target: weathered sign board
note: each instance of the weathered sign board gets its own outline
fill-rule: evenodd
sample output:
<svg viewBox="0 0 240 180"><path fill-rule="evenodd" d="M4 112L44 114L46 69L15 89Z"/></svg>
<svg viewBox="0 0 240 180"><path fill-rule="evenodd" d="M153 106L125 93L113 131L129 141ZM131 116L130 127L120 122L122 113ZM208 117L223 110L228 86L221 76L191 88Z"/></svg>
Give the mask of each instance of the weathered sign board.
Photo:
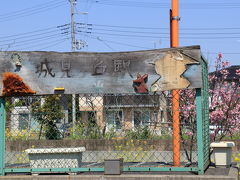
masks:
<svg viewBox="0 0 240 180"><path fill-rule="evenodd" d="M104 53L84 52L70 52L66 53L54 52L22 52L10 51L0 52L0 96L15 94L20 93L24 94L24 92L31 94L53 94L59 89L64 90L64 94L93 93L134 93L138 91L140 86L140 93L155 91L190 88L201 88L202 84L201 55L199 46L192 46L188 47L150 50L142 51Z"/></svg>

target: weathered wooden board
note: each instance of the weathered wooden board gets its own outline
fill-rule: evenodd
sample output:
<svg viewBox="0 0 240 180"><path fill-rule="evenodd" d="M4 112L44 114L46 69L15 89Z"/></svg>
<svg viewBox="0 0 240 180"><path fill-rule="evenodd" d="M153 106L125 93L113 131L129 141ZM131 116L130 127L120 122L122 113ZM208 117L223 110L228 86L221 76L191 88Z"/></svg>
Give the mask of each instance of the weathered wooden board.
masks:
<svg viewBox="0 0 240 180"><path fill-rule="evenodd" d="M127 52L105 53L73 52L69 53L49 52L0 52L0 95L3 95L3 77L4 72L10 72L16 74L22 78L22 81L38 94L53 94L55 88L64 87L66 94L91 93L134 93L133 80L136 80L138 73L142 75L147 74L148 78L146 85L149 91L157 91L177 89L188 88L202 88L201 60L200 46L192 46L187 47L166 49L160 49L144 51Z"/></svg>

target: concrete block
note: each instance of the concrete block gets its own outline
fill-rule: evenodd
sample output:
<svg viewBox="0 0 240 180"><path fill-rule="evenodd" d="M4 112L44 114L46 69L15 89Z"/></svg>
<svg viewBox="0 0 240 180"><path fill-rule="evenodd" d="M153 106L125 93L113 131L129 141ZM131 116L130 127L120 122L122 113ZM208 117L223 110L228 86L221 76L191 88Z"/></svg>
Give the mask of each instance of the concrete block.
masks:
<svg viewBox="0 0 240 180"><path fill-rule="evenodd" d="M31 149L27 149L26 152L27 152L29 156L30 164L31 168L76 168L81 166L82 158L82 152L86 150L85 149L84 147L81 147L77 148L51 148Z"/></svg>

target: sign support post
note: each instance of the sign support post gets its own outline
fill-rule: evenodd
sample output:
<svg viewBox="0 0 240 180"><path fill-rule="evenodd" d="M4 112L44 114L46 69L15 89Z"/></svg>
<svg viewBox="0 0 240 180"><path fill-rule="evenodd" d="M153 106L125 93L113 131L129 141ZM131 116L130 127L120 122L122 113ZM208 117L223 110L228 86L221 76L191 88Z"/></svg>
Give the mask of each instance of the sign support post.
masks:
<svg viewBox="0 0 240 180"><path fill-rule="evenodd" d="M180 124L179 105L180 98L179 94L179 90L173 90L172 93L172 107L173 127L173 162L176 167L180 166ZM177 47L179 46L178 27L178 22L180 19L178 15L178 0L172 0L172 8L170 11L170 25L171 47Z"/></svg>

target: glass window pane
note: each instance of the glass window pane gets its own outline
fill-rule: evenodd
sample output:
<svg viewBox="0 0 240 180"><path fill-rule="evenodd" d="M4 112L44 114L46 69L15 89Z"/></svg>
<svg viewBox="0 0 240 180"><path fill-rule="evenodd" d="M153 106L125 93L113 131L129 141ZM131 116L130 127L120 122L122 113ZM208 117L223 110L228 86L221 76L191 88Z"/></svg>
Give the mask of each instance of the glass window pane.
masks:
<svg viewBox="0 0 240 180"><path fill-rule="evenodd" d="M142 112L142 125L145 125L143 126L148 125L150 124L150 115L149 111L144 111L146 112Z"/></svg>
<svg viewBox="0 0 240 180"><path fill-rule="evenodd" d="M106 120L108 129L113 128L117 129L121 129L122 127L122 111L116 110L117 111L112 110L110 111L106 111Z"/></svg>
<svg viewBox="0 0 240 180"><path fill-rule="evenodd" d="M19 130L23 130L28 128L29 116L29 114L25 113L20 113L19 116Z"/></svg>
<svg viewBox="0 0 240 180"><path fill-rule="evenodd" d="M115 119L114 115L114 111L106 111L106 117L107 127L110 129L114 127L114 117Z"/></svg>
<svg viewBox="0 0 240 180"><path fill-rule="evenodd" d="M140 126L141 124L141 112L139 111L134 111L134 127Z"/></svg>
<svg viewBox="0 0 240 180"><path fill-rule="evenodd" d="M122 111L115 111L115 123L116 129L121 129L122 125Z"/></svg>
<svg viewBox="0 0 240 180"><path fill-rule="evenodd" d="M146 126L144 125L149 125L150 123L150 112L145 110L146 111L137 110L139 111L134 111L134 118L133 116L134 120L134 127L140 126L141 125Z"/></svg>

